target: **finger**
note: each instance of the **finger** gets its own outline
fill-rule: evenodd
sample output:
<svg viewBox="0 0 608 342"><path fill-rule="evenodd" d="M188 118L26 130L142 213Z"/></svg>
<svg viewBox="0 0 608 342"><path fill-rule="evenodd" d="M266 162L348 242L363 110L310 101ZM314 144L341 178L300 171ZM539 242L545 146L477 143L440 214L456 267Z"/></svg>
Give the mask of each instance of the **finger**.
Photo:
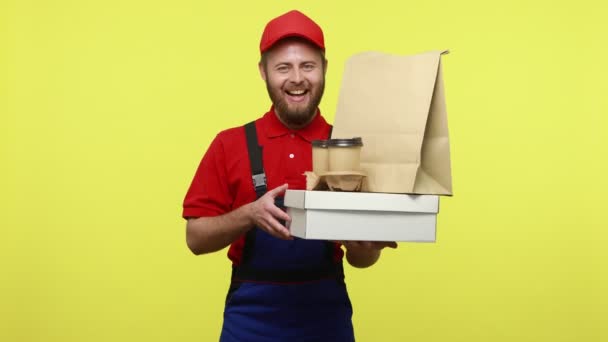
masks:
<svg viewBox="0 0 608 342"><path fill-rule="evenodd" d="M397 244L396 242L382 241L378 241L376 242L372 242L371 245L372 245L371 248L373 248L377 250L381 250L385 248L385 247L392 248L397 248Z"/></svg>
<svg viewBox="0 0 608 342"><path fill-rule="evenodd" d="M274 231L278 236L275 236L282 239L291 240L293 239L288 229L277 221L274 217L270 217L268 220L268 224L270 229Z"/></svg>
<svg viewBox="0 0 608 342"><path fill-rule="evenodd" d="M279 239L285 239L284 237L284 233L276 229L271 223L267 222L265 222L265 223L258 226L258 227L272 236Z"/></svg>
<svg viewBox="0 0 608 342"><path fill-rule="evenodd" d="M273 198L285 192L288 188L288 184L286 183L269 191L268 192L269 196L273 197Z"/></svg>
<svg viewBox="0 0 608 342"><path fill-rule="evenodd" d="M380 242L376 242L376 244L377 248L381 248L380 249L385 247L392 248L397 248L397 243L393 241L378 241Z"/></svg>
<svg viewBox="0 0 608 342"><path fill-rule="evenodd" d="M273 206L268 208L268 212L274 217L281 220L287 221L291 221L291 219L289 215L284 211L277 207L273 205Z"/></svg>
<svg viewBox="0 0 608 342"><path fill-rule="evenodd" d="M274 237L281 240L292 240L292 238L290 237L286 237L283 232L277 231L272 228L270 228L267 232Z"/></svg>
<svg viewBox="0 0 608 342"><path fill-rule="evenodd" d="M268 228L264 229L267 233L274 237L278 239L285 240L287 239L281 233L277 231L272 228Z"/></svg>
<svg viewBox="0 0 608 342"><path fill-rule="evenodd" d="M392 248L394 249L398 247L398 246L397 242L393 241L391 242L387 242L387 247Z"/></svg>

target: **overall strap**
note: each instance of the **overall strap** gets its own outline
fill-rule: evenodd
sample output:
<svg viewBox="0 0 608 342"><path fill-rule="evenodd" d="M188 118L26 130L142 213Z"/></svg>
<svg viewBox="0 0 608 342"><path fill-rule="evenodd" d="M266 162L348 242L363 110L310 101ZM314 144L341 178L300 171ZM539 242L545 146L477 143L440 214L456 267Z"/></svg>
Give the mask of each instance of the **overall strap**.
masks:
<svg viewBox="0 0 608 342"><path fill-rule="evenodd" d="M262 149L258 142L257 133L255 123L254 121L248 123L244 126L245 130L249 159L251 168L253 185L257 198L262 197L267 191L266 175L263 168Z"/></svg>
<svg viewBox="0 0 608 342"><path fill-rule="evenodd" d="M259 144L256 131L255 121L247 123L244 127L251 170L253 188L256 194L257 200L267 192L267 186L266 177L263 166L262 153L262 148ZM246 233L242 257L242 264L247 265L252 256L255 241L256 229L251 229Z"/></svg>

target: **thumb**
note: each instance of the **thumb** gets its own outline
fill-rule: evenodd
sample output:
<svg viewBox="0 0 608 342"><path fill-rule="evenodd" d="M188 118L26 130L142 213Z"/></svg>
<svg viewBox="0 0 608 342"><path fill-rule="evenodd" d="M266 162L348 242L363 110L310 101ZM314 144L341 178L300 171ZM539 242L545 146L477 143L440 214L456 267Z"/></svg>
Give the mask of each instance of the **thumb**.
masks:
<svg viewBox="0 0 608 342"><path fill-rule="evenodd" d="M276 197L276 196L285 192L288 188L288 184L286 183L282 185L273 189L268 193L270 193L272 197Z"/></svg>
<svg viewBox="0 0 608 342"><path fill-rule="evenodd" d="M394 249L398 247L398 246L397 242L393 242L395 241L391 242L387 242L387 247L392 248Z"/></svg>

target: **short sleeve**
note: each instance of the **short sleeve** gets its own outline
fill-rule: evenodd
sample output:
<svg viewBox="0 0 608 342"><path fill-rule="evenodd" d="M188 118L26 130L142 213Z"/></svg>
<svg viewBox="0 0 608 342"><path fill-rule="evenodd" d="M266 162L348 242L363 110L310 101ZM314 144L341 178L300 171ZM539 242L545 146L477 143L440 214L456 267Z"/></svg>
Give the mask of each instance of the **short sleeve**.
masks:
<svg viewBox="0 0 608 342"><path fill-rule="evenodd" d="M194 176L191 184L184 199L182 217L186 218L217 216L229 212L234 199L232 197L229 189L226 168L225 152L223 144L219 136L216 136L201 161Z"/></svg>

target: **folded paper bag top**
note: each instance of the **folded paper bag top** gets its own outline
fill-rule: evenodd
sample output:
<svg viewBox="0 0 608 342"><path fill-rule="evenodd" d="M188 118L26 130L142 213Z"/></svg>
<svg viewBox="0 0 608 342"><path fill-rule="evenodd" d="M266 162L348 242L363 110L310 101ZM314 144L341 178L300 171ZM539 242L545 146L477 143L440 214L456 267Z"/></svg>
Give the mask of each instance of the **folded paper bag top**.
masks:
<svg viewBox="0 0 608 342"><path fill-rule="evenodd" d="M441 65L441 55L445 52L436 51L410 56L391 55L378 52L366 52L351 57L346 63L336 111L332 137L338 138L360 136L366 142L361 151L361 170L368 176L363 180L362 191L374 192L447 195L452 195L449 144L444 89Z"/></svg>

